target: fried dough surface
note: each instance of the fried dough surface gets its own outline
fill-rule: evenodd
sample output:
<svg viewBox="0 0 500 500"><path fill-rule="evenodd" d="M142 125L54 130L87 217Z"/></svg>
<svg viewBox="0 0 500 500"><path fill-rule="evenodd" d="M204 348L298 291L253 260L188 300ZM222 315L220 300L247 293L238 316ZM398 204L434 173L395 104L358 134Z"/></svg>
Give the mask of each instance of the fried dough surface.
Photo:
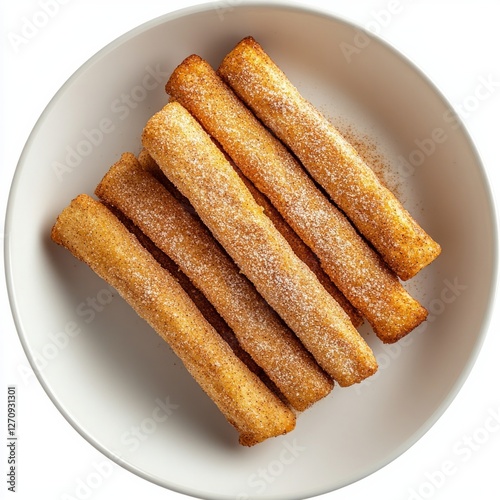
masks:
<svg viewBox="0 0 500 500"><path fill-rule="evenodd" d="M343 387L360 381L373 374L378 368L372 351L351 323L346 313L322 286L315 275L295 254L289 245L255 201L243 182L222 153L198 123L183 106L176 102L171 102L149 120L143 132L143 144L164 173L189 200L202 220L261 294L296 334L326 372Z"/></svg>
<svg viewBox="0 0 500 500"><path fill-rule="evenodd" d="M218 70L221 76L253 111L265 125L291 149L310 173L373 246L377 249L394 272L403 280L410 279L439 255L441 248L419 225L388 188L384 186L369 166L365 163L352 146L314 106L300 95L299 91L252 37L247 37L240 42L224 59Z"/></svg>
<svg viewBox="0 0 500 500"><path fill-rule="evenodd" d="M167 254L203 293L229 325L243 348L265 372L295 409L302 411L327 395L333 387L333 382L319 366L293 333L257 292L251 282L240 273L238 268L198 219L192 216L182 204L149 173L143 169L133 154L127 152L109 170L96 189L96 194L106 202L116 207L134 222L161 250Z"/></svg>
<svg viewBox="0 0 500 500"><path fill-rule="evenodd" d="M179 268L177 264L154 244L152 240L145 235L133 222L115 207L103 201L103 203L137 239L140 243L155 259L161 266L167 270L180 285L205 318L228 344L239 359L241 359L250 370L254 373L279 397L285 401L284 397L262 369L241 346L233 331L202 293L198 290L184 273Z"/></svg>
<svg viewBox="0 0 500 500"><path fill-rule="evenodd" d="M116 289L141 317L145 319L170 346L183 362L187 369L239 433L241 444L251 446L271 437L290 432L295 427L295 417L292 411L270 391L258 377L248 369L205 319L176 281L141 245L137 240L105 206L86 195L80 195L59 215L51 233L53 241L65 247L76 257L89 265L99 276Z"/></svg>
<svg viewBox="0 0 500 500"><path fill-rule="evenodd" d="M258 204L263 207L264 213L268 216L280 233L284 236L298 257L302 259L316 275L318 279L325 288L335 299L339 303L349 316L354 326L359 327L363 323L363 319L360 314L335 285L321 267L321 264L316 256L311 250L300 238L263 193L258 190L248 178L244 176L240 169L232 162L233 167L240 176L247 187ZM194 212L187 199L181 195L175 187L166 177L156 163L144 148L139 155L138 159L142 167L156 177L180 201L187 206L187 209Z"/></svg>
<svg viewBox="0 0 500 500"><path fill-rule="evenodd" d="M345 310L354 326L359 327L363 323L363 319L360 314L331 280L322 268L319 260L311 250L295 232L265 195L256 188L253 184L237 167L233 166L242 179L256 201L264 210L264 212L287 241L295 253L314 273L322 285L339 304Z"/></svg>
<svg viewBox="0 0 500 500"><path fill-rule="evenodd" d="M358 233L344 215L327 199L281 142L266 129L206 62L195 54L187 58L175 69L166 86L166 90L180 103L188 109L211 135L218 141L237 166L272 203L300 237L318 257L324 270L353 306L365 317L379 337L385 342L395 342L411 331L426 318L427 312L403 287L396 276Z"/></svg>

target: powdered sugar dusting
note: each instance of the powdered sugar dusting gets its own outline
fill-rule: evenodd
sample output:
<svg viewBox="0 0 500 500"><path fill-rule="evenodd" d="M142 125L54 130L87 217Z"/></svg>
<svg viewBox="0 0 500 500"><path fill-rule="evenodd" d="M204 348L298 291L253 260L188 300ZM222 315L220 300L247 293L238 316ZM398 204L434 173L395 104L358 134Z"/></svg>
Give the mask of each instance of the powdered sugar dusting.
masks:
<svg viewBox="0 0 500 500"><path fill-rule="evenodd" d="M246 39L239 44L224 60L219 70L223 76L260 119L281 139L289 146L312 175L324 188L354 223L358 229L377 249L392 268L404 279L411 277L439 254L439 246L423 231L390 191L383 185L354 149L319 111L302 97L297 90L254 40Z"/></svg>
<svg viewBox="0 0 500 500"><path fill-rule="evenodd" d="M422 319L422 307L408 295L394 274L389 271L378 256L361 238L345 217L321 192L290 153L255 117L223 83L210 66L200 59L192 56L185 64L178 67L167 84L167 90L195 116L205 128L221 145L234 162L251 181L265 194L296 232L318 257L325 271L347 298L362 314L379 334L387 338L396 338L414 328ZM317 138L311 133L310 142L301 142L301 147L308 148L319 156ZM281 81L273 82L269 92L277 94L285 90ZM284 113L284 120L290 128L294 126L293 120L285 121L288 113L293 116L294 110L280 108L280 112ZM245 74L238 73L235 78L244 78ZM295 102L285 101L292 109Z"/></svg>
<svg viewBox="0 0 500 500"><path fill-rule="evenodd" d="M215 402L226 417L240 431L240 443L250 445L292 430L295 424L295 417L290 409L277 398L232 352L230 348L210 326L176 281L154 259L113 215L101 204L85 195L80 195L60 215L52 232L52 238L90 266L93 270L115 288L130 304L171 346L200 385Z"/></svg>
<svg viewBox="0 0 500 500"><path fill-rule="evenodd" d="M375 369L373 355L348 319L347 315L319 283L316 277L293 252L287 242L264 214L232 167L186 110L176 103L170 103L147 124L144 136L144 145L166 174L191 202L199 215L219 241L229 252L244 274L248 276L261 294L295 332L325 370L344 386L365 377Z"/></svg>
<svg viewBox="0 0 500 500"><path fill-rule="evenodd" d="M120 210L134 222L156 245L176 262L180 268L206 296L232 329L242 346L264 370L284 395L296 409L303 410L329 393L332 388L332 383L295 336L284 324L243 275L202 224L168 191L150 174L140 168L136 159L124 155L120 161L112 167L96 190L100 197ZM206 201L210 204L221 194L220 189Z"/></svg>

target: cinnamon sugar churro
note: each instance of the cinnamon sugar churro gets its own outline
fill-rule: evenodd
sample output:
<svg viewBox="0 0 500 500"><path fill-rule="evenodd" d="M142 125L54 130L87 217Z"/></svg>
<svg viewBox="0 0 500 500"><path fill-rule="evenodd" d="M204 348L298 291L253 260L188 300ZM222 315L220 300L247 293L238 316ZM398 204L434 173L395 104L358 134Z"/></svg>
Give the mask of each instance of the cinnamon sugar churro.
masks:
<svg viewBox="0 0 500 500"><path fill-rule="evenodd" d="M358 327L363 323L363 319L359 313L334 284L326 274L322 268L320 263L316 256L294 231L270 202L267 197L256 188L249 179L245 177L238 167L232 163L233 167L240 176L247 187L258 204L263 207L264 213L268 216L280 233L284 236L298 257L305 262L316 275L319 280L326 290L333 296L346 312L349 316L354 326ZM138 159L142 167L153 175L169 189L183 203L189 207L189 202L176 189L168 180L156 163L144 148L139 155Z"/></svg>
<svg viewBox="0 0 500 500"><path fill-rule="evenodd" d="M293 151L316 181L321 185L361 232L380 253L388 264L401 279L406 280L412 277L439 255L441 248L418 224L392 193L380 181L372 170L326 118L310 103L304 99L284 74L252 37L247 37L240 42L224 59L218 70L222 77L263 122Z"/></svg>
<svg viewBox="0 0 500 500"><path fill-rule="evenodd" d="M240 444L251 446L268 438L289 432L295 427L295 417L292 411L269 390L234 354L228 345L207 322L180 286L140 244L137 240L104 205L85 195L80 195L60 214L52 230L52 239L69 250L78 258L86 263L100 276L118 291L124 298L170 345L196 380L240 434Z"/></svg>
<svg viewBox="0 0 500 500"><path fill-rule="evenodd" d="M176 263L172 260L163 252L129 219L124 214L114 207L104 202L102 203L115 215L131 234L135 236L139 242L155 259L161 266L167 270L180 285L205 318L228 344L239 359L241 359L250 370L254 373L276 394L283 400L284 397L262 369L255 362L247 352L243 350L234 333L208 300L193 284L189 279L179 268Z"/></svg>
<svg viewBox="0 0 500 500"><path fill-rule="evenodd" d="M271 203L268 198L255 187L249 179L245 177L241 171L234 165L233 167L240 176L257 203L264 209L264 214L267 215L274 225L287 241L297 256L308 265L323 286L345 311L348 315L355 327L359 327L363 322L363 318L332 281L324 271L317 257L305 243L300 238Z"/></svg>
<svg viewBox="0 0 500 500"><path fill-rule="evenodd" d="M427 312L403 287L396 276L384 263L380 257L359 235L346 218L326 197L317 187L282 143L266 129L206 62L196 55L192 55L183 61L173 72L165 89L181 104L189 110L210 134L217 140L239 168L269 199L304 242L309 246L318 257L324 270L353 306L365 317L381 340L388 343L397 341L416 327L426 318Z"/></svg>
<svg viewBox="0 0 500 500"><path fill-rule="evenodd" d="M171 102L149 120L143 132L143 144L165 174L190 201L200 217L265 299L280 315L321 365L340 385L345 386L361 381L375 372L377 367L372 351L351 323L346 313L323 287L309 268L300 260L257 203L223 154L200 125L180 103Z"/></svg>
<svg viewBox="0 0 500 500"><path fill-rule="evenodd" d="M150 174L143 169L133 154L125 153L118 162L113 165L94 191L99 197L125 214L153 241L156 246L168 255L203 293L229 325L243 348L265 372L293 407L301 412L327 395L333 387L333 383L295 336L257 292L251 282L240 273L238 268L222 249L205 227Z"/></svg>

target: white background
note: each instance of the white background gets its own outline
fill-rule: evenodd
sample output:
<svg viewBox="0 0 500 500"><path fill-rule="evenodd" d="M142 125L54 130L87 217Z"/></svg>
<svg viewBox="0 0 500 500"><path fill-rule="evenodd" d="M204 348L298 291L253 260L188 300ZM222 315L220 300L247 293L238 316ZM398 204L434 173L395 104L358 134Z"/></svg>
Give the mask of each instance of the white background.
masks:
<svg viewBox="0 0 500 500"><path fill-rule="evenodd" d="M354 21L363 27L372 29L416 63L458 109L482 157L495 200L500 194L500 147L498 118L500 114L500 3L496 0L355 0L333 0L328 3L310 1L306 3ZM48 102L71 74L97 51L123 33L148 20L174 10L198 3L186 0L163 2L152 0L121 2L114 0L24 0L15 2L1 2L2 73L0 198L2 247L2 266L4 218L10 184L23 147L34 124ZM498 369L500 312L493 312L483 348L469 378L456 398L436 425L411 449L380 471L344 489L324 495L320 499L341 500L372 497L396 500L475 498L485 500L500 499L500 426L489 426L493 414L500 416L500 398ZM187 497L151 484L110 462L89 444L68 424L49 399L30 370L12 320L2 272L0 288L0 350L2 354L1 415L2 432L6 432L5 413L8 385L16 384L18 393L18 473L16 494L7 491L7 451L5 447L0 455L0 498L69 500L84 497L97 500L118 498L179 499ZM32 20L45 8L50 14L48 22L21 45L13 43L27 19ZM491 94L472 109L474 90L485 79L491 82ZM457 446L469 452L446 476L441 471L451 462L457 463L455 450ZM236 0L220 0L215 7L229 9L242 2Z"/></svg>

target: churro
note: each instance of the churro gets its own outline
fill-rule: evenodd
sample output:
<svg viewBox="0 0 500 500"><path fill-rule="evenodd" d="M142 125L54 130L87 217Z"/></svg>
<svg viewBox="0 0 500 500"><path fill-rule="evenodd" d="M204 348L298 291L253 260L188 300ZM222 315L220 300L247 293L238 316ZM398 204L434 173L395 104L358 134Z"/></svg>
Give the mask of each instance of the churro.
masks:
<svg viewBox="0 0 500 500"><path fill-rule="evenodd" d="M104 205L86 195L80 195L60 214L52 230L52 239L69 250L74 256L88 264L97 274L117 290L141 317L145 319L172 348L182 361L187 369L239 433L240 444L251 446L268 438L289 432L295 427L295 417L291 409L269 390L259 378L249 370L204 318L176 281L141 245L137 240Z"/></svg>
<svg viewBox="0 0 500 500"><path fill-rule="evenodd" d="M244 351L234 333L224 320L201 292L178 267L176 263L155 245L134 223L115 207L104 202L103 203L137 239L146 250L157 260L159 264L169 272L180 285L205 318L220 335L229 345L233 351L247 366L254 373L276 394L283 400L284 397L260 366L258 366L248 353Z"/></svg>
<svg viewBox="0 0 500 500"><path fill-rule="evenodd" d="M403 280L411 278L438 256L441 250L439 245L427 234L357 153L355 149L311 103L305 100L285 75L252 37L247 37L240 42L224 59L217 71L265 125L291 149L309 172L324 189L364 236L379 252L392 270Z"/></svg>
<svg viewBox="0 0 500 500"><path fill-rule="evenodd" d="M288 242L298 257L305 262L316 275L321 283L329 293L333 296L346 312L349 316L354 326L359 327L363 322L363 318L354 307L340 291L326 274L322 268L318 258L300 238L271 203L268 198L255 187L252 183L228 157L230 162L249 190L258 204L264 208L265 213ZM166 177L156 163L144 148L139 155L138 159L142 167L156 177L178 199L191 211L194 211L186 198L181 195L175 187Z"/></svg>
<svg viewBox="0 0 500 500"><path fill-rule="evenodd" d="M142 134L143 144L164 173L189 200L200 217L247 277L252 281L259 292L297 335L326 372L343 387L361 381L375 372L378 367L372 351L354 327L343 309L323 287L314 274L295 254L287 242L270 221L225 157L201 126L182 105L176 102L171 102L149 120Z"/></svg>
<svg viewBox="0 0 500 500"><path fill-rule="evenodd" d="M324 270L353 306L365 317L381 340L385 342L395 342L419 325L427 317L427 312L403 287L396 276L385 264L380 257L362 238L347 219L327 198L304 171L299 163L280 141L267 130L219 77L207 62L193 54L183 61L173 72L166 86L166 90L195 116L209 134L217 140L234 162L259 190L263 192L300 237L318 257Z"/></svg>
<svg viewBox="0 0 500 500"><path fill-rule="evenodd" d="M248 178L244 176L240 169L233 164L233 167L240 176L257 203L264 209L264 214L268 216L278 230L285 238L295 253L314 273L323 286L334 298L345 311L348 315L355 327L359 327L363 322L363 318L332 281L324 271L318 259L308 246L304 243L269 200L265 195L256 188Z"/></svg>
<svg viewBox="0 0 500 500"><path fill-rule="evenodd" d="M184 206L149 173L143 169L133 154L127 152L110 168L94 192L106 202L117 208L129 218L153 241L155 245L170 257L208 299L231 328L243 348L265 372L292 406L301 412L327 395L333 387L333 382L319 366L293 333L257 292L251 282L239 272L238 268L199 220L191 215Z"/></svg>

